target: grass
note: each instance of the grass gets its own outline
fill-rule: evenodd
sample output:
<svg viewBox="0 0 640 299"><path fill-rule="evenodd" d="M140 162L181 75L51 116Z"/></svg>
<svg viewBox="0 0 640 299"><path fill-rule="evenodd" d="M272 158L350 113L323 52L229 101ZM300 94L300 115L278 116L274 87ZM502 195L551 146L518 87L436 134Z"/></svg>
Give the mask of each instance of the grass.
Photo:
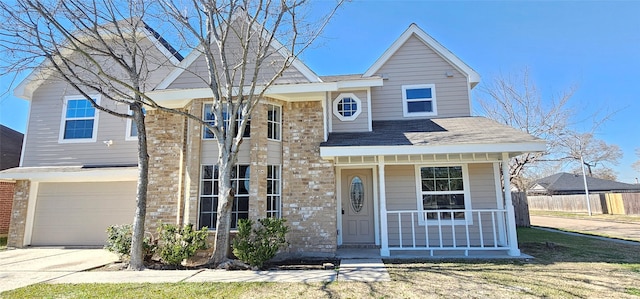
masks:
<svg viewBox="0 0 640 299"><path fill-rule="evenodd" d="M620 244L601 240L532 229L519 229L519 240L523 252L535 256L532 260L459 261L453 260L419 260L400 263L386 262L392 281L371 283L360 282L302 283L189 283L157 284L94 284L60 285L38 284L0 294L1 298L236 298L292 298L406 298L410 297L427 298L535 298L543 297L562 298L580 297L601 298L637 298L640 294L640 246Z"/></svg>
<svg viewBox="0 0 640 299"><path fill-rule="evenodd" d="M0 250L5 250L7 245L7 237L6 235L4 236L0 236Z"/></svg>
<svg viewBox="0 0 640 299"><path fill-rule="evenodd" d="M601 214L593 214L590 216L586 213L577 213L557 211L548 211L530 210L530 215L535 216L549 216L566 218L579 219L609 221L627 223L640 223L640 215L623 215Z"/></svg>

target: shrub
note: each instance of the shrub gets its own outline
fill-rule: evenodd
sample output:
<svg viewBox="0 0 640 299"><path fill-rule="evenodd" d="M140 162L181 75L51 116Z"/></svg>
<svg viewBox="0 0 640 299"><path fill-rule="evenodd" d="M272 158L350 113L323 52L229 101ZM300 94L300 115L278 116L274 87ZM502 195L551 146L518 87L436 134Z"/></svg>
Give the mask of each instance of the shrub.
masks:
<svg viewBox="0 0 640 299"><path fill-rule="evenodd" d="M113 225L108 227L106 231L107 233L107 243L104 248L109 251L118 254L121 259L129 259L132 239L132 225L128 224L123 225ZM149 260L153 254L156 248L154 243L149 237L145 237L143 241L143 254L145 260Z"/></svg>
<svg viewBox="0 0 640 299"><path fill-rule="evenodd" d="M206 240L208 233L207 227L204 227L200 230L194 230L192 224L185 224L181 229L177 225L169 224L162 224L159 230L159 238L158 253L162 261L167 264L176 266L181 264L183 260L193 257L198 249L207 249Z"/></svg>
<svg viewBox="0 0 640 299"><path fill-rule="evenodd" d="M285 236L289 229L285 224L286 220L273 218L258 219L258 223L254 228L254 221L247 219L242 219L238 220L238 232L233 241L233 251L234 255L244 262L255 267L262 268L267 261L271 260L282 247L287 244Z"/></svg>

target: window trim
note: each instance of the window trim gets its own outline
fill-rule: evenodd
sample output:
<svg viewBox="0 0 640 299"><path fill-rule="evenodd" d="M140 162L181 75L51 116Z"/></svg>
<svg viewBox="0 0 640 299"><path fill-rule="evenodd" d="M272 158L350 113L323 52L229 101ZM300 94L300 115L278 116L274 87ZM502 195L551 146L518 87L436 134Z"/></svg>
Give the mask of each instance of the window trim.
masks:
<svg viewBox="0 0 640 299"><path fill-rule="evenodd" d="M406 117L434 116L437 116L437 110L436 91L435 84L418 84L414 85L402 85L402 94L403 116ZM432 112L408 112L408 102L421 102L423 101L431 101L432 105ZM421 88L431 88L431 98L407 99L407 89L419 89Z"/></svg>
<svg viewBox="0 0 640 299"><path fill-rule="evenodd" d="M127 122L125 136L125 140L128 141L137 141L137 134L136 136L132 136L131 134L131 130L133 125L133 119L131 118L127 118ZM131 115L132 115L132 110L130 109L128 109L128 114ZM143 107L143 112L146 116L146 111Z"/></svg>
<svg viewBox="0 0 640 299"><path fill-rule="evenodd" d="M207 129L207 127L203 125L201 125L201 131L202 129L201 135L201 139L204 140L217 140L216 136L214 135L213 137L209 138L205 137L205 133ZM202 108L202 120L206 122L212 122L216 119L209 120L205 120L205 113L206 105L209 105L213 106L213 104L211 103L203 103ZM250 125L251 121L251 116L249 116L249 121L248 126L245 127L245 130L249 129L249 136L243 136L242 139L250 139L251 135L251 129ZM224 104L225 108L226 107L228 105ZM237 122L240 119L236 119Z"/></svg>
<svg viewBox="0 0 640 299"><path fill-rule="evenodd" d="M267 168L277 167L277 178L269 178L267 172L267 187L271 182L275 182L278 186L278 193L273 193L275 192L269 193L267 190L267 202L272 197L278 196L278 204L277 209L269 210L268 205L269 207L269 202L265 206L266 213L266 217L271 217L270 214L276 214L276 219L280 219L283 217L282 212L282 168L281 164L275 164L271 165L267 165ZM268 173L271 170L267 169Z"/></svg>
<svg viewBox="0 0 640 299"><path fill-rule="evenodd" d="M91 118L85 117L81 118L77 118L67 119L66 115L67 113L68 102L71 100L87 100L84 96L78 95L72 96L64 96L63 100L63 104L59 132L59 136L58 143L87 143L96 142L97 138L98 128L99 110L94 107L95 111L94 116ZM66 127L66 121L75 119L93 119L93 125L92 138L77 138L65 139L64 135ZM100 103L101 97L99 94L88 95L98 104Z"/></svg>
<svg viewBox="0 0 640 299"><path fill-rule="evenodd" d="M416 164L415 168L416 196L417 200L418 218L419 225L431 225L439 223L445 225L463 225L467 224L469 225L473 224L472 202L470 188L470 184L468 168L468 164ZM422 191L421 184L422 186L421 167L457 167L459 166L462 170L463 190L465 208L464 209L465 219L452 219L454 220L445 219L437 220L425 219L425 215L423 205L423 194L438 194L438 191ZM452 194L451 191L445 191L439 194Z"/></svg>
<svg viewBox="0 0 640 299"><path fill-rule="evenodd" d="M362 111L362 101L353 93L340 93L333 101L333 113L336 117L342 121L355 121ZM344 116L339 113L338 108L339 102L345 98L349 98L353 99L356 103L357 105L357 109L351 116L347 117Z"/></svg>
<svg viewBox="0 0 640 299"><path fill-rule="evenodd" d="M283 109L282 105L280 105L272 103L267 103L267 130L269 130L269 122L270 123L272 123L278 126L278 139L270 138L269 137L269 131L267 133L267 139L271 141L282 141L282 137ZM278 107L280 115L279 116L279 122L277 122L269 120L269 116L268 115L270 106Z"/></svg>

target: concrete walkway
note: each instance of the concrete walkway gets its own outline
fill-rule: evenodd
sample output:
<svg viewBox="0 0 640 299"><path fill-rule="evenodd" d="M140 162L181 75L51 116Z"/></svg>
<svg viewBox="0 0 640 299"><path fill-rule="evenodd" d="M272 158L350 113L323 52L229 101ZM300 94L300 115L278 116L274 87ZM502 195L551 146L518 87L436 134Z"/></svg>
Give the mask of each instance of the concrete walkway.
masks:
<svg viewBox="0 0 640 299"><path fill-rule="evenodd" d="M640 223L626 223L597 220L574 219L548 216L530 216L531 225L535 226L572 231L603 236L608 236L614 238L633 241L640 242Z"/></svg>
<svg viewBox="0 0 640 299"><path fill-rule="evenodd" d="M352 259L352 258L342 259L340 267L335 270L286 270L264 271L232 271L207 269L193 270L155 270L133 271L102 271L96 270L88 271L118 261L117 256L102 249L29 248L0 251L0 293L38 283L166 283L189 282L300 282L305 283L342 281L340 282L358 281L373 282L391 280L381 258Z"/></svg>

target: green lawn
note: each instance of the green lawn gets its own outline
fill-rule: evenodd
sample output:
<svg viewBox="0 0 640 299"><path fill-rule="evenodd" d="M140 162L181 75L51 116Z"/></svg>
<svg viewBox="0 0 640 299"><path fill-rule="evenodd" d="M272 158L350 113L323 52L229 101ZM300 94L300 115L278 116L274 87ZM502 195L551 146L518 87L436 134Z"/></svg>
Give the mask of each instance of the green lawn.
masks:
<svg viewBox="0 0 640 299"><path fill-rule="evenodd" d="M640 246L622 244L534 229L519 229L519 237L523 252L535 256L534 260L464 261L435 261L423 260L398 263L385 261L393 281L376 283L353 282L311 283L186 283L164 284L100 284L56 285L40 284L0 294L1 298L239 298L363 298L367 297L386 298L535 298L543 297L562 298L584 297L597 298L637 298L640 294Z"/></svg>

